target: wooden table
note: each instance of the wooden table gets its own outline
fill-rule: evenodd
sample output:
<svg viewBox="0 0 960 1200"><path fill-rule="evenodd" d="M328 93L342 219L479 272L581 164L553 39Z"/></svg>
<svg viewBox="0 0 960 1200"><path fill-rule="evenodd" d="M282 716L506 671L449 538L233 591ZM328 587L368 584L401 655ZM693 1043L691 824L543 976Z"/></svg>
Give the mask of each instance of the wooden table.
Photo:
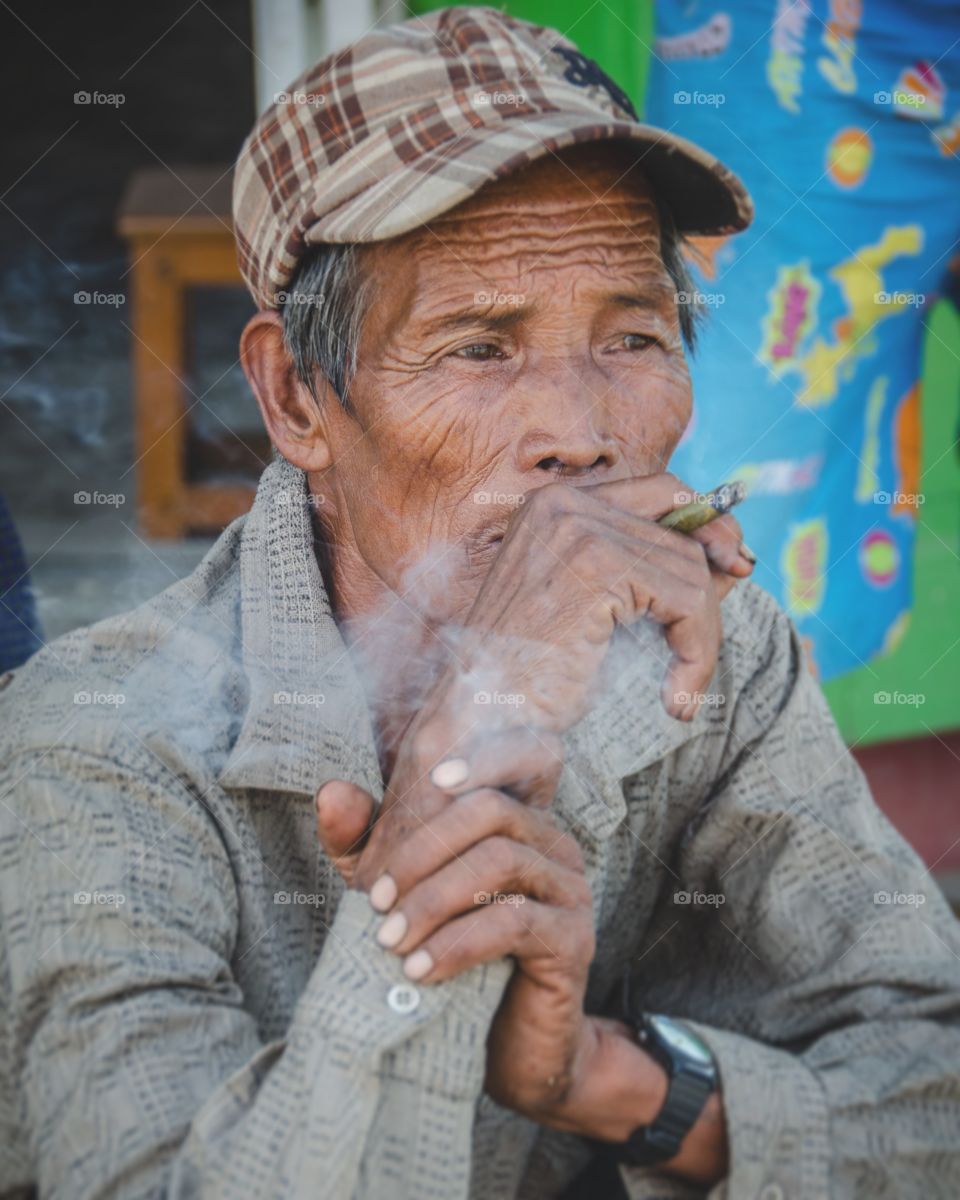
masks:
<svg viewBox="0 0 960 1200"><path fill-rule="evenodd" d="M218 166L177 168L175 173L163 167L141 169L131 177L118 213L118 231L127 241L131 258L135 448L139 523L147 536L176 538L189 531L218 530L250 507L255 487L241 484L191 483L186 476L186 452L190 426L187 412L196 401L185 383L187 366L185 318L187 290L194 286L244 285L237 266L231 218L232 168Z"/></svg>

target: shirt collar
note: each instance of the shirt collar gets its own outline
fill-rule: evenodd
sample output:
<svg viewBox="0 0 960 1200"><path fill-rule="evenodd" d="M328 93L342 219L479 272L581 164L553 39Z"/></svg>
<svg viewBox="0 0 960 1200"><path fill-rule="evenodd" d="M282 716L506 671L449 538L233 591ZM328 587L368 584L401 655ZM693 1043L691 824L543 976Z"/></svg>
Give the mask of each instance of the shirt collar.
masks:
<svg viewBox="0 0 960 1200"><path fill-rule="evenodd" d="M221 786L311 795L329 779L344 779L365 788L378 802L382 795L382 782L371 717L363 688L335 619L314 552L309 493L305 473L279 457L265 469L240 538L240 608L243 667L249 687L248 706L237 738L220 777ZM554 803L570 823L601 839L609 837L627 814L622 780L657 761L692 736L691 727L668 717L659 701L659 683L666 657L661 633L650 625L618 630L609 660L616 665L615 676L588 714L566 734L566 761Z"/></svg>
<svg viewBox="0 0 960 1200"><path fill-rule="evenodd" d="M219 780L225 788L256 788L312 795L324 782L336 777L358 784L379 800L383 791L369 707L345 643L334 618L314 551L308 486L305 473L278 456L263 472L251 510L245 519L240 542L240 582L241 656L249 690L248 707L237 739Z"/></svg>

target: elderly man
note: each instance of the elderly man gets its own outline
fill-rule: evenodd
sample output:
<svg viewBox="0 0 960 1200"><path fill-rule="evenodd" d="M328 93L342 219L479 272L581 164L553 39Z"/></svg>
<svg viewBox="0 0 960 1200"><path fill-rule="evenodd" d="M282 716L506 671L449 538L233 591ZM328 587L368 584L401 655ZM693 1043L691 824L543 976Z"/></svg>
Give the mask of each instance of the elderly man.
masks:
<svg viewBox="0 0 960 1200"><path fill-rule="evenodd" d="M748 578L753 559L729 516L688 537L657 523L685 491L664 469L691 413L683 344L694 336L679 243L684 232L735 231L751 217L738 181L701 150L639 123L619 88L561 36L481 8L459 8L374 33L315 67L261 118L239 157L235 209L242 270L262 309L243 331L242 359L276 449L249 515L229 527L195 573L136 611L61 638L9 681L2 696L2 1194L50 1196L539 1200L572 1194L593 1176L593 1194L639 1197L948 1197L960 1188L960 936L921 863L877 812L802 662L791 623Z"/></svg>

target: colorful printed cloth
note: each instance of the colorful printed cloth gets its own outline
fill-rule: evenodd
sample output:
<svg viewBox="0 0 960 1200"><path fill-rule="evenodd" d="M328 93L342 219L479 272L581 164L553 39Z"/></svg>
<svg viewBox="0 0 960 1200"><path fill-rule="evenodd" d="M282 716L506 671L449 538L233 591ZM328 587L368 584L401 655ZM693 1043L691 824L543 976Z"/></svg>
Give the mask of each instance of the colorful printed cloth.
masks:
<svg viewBox="0 0 960 1200"><path fill-rule="evenodd" d="M906 627L911 600L911 561L920 496L919 379L924 315L938 295L957 293L946 280L957 267L960 214L960 10L948 0L904 4L850 0L745 0L726 6L668 0L660 4L646 115L652 122L697 141L737 171L753 195L758 216L741 236L696 240L698 300L711 310L692 368L696 415L673 462L679 475L704 490L734 475L749 481L752 497L740 512L748 540L761 559L756 578L792 613L822 679L835 676L894 646Z"/></svg>

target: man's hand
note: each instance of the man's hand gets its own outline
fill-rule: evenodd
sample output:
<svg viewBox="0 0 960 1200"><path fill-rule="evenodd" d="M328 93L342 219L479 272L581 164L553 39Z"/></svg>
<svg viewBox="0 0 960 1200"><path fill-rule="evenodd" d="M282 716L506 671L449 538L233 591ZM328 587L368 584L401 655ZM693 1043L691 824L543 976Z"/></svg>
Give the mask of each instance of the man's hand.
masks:
<svg viewBox="0 0 960 1200"><path fill-rule="evenodd" d="M489 1034L487 1088L497 1101L537 1119L556 1119L571 1092L581 1094L584 1079L597 1079L596 1026L582 1011L595 937L590 894L579 849L547 816L563 761L559 736L585 712L613 630L648 614L663 625L673 655L662 692L667 709L686 719L694 714L675 699L681 693L699 694L713 674L721 637L719 600L752 566L732 517L721 518L691 538L659 527L656 518L685 500L683 485L669 475L580 488L554 484L534 491L513 518L454 650L460 661L442 676L402 740L377 820L372 799L360 789L335 780L318 792L318 830L325 849L350 884L369 892L374 907L388 914L379 934L386 951L403 955L408 976L432 983L510 954L518 964ZM524 695L523 711L505 722L472 701L478 674L498 689ZM467 775L455 787L438 785L434 767L462 756Z"/></svg>
<svg viewBox="0 0 960 1200"><path fill-rule="evenodd" d="M486 1088L495 1101L533 1118L560 1105L574 1078L585 1037L584 993L595 946L591 891L583 872L583 858L577 842L559 829L543 807L520 802L499 789L485 788L463 793L389 849L377 867L383 872L370 900L388 912L377 936L386 951L402 955L407 976L427 984L442 981L477 965L512 955L517 966L489 1033ZM373 803L362 791L337 784L322 790L318 810L322 814L327 791L369 814ZM329 828L320 816L321 837L329 843ZM336 845L327 850L342 862Z"/></svg>
<svg viewBox="0 0 960 1200"><path fill-rule="evenodd" d="M456 795L480 788L505 789L528 805L544 809L551 803L563 764L563 744L557 736L518 727L500 732L495 739L488 738L473 747L469 774L458 786L439 788L431 779L431 767L461 750L459 743L450 740L444 715L428 705L401 742L395 766L378 813L371 797L362 789L344 781L332 781L319 789L317 796L318 833L322 846L348 884L371 893L376 907L386 910L395 900L395 882L382 883L390 857L433 818L448 807Z"/></svg>
<svg viewBox="0 0 960 1200"><path fill-rule="evenodd" d="M454 648L461 666L451 668L445 681L453 719L464 714L463 664L470 668L468 685L523 696L514 713L495 713L500 726L510 720L563 732L586 712L614 628L648 617L663 626L670 655L660 694L668 713L689 720L714 671L722 635L719 601L753 566L752 555L743 546L739 524L728 514L689 536L659 526L656 519L689 499L691 491L672 475L658 475L581 487L558 483L532 490L514 514Z"/></svg>

